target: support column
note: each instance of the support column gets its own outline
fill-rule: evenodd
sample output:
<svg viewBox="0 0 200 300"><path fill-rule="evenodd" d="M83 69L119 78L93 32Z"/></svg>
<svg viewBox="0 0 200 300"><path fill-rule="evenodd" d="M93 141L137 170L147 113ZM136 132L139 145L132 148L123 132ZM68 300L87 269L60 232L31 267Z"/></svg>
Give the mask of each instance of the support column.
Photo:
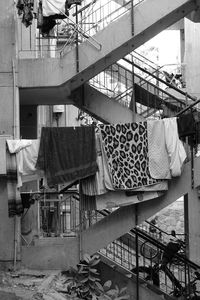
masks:
<svg viewBox="0 0 200 300"><path fill-rule="evenodd" d="M200 264L200 200L198 196L198 193L197 189L193 189L188 192L188 209L189 229L189 259L190 259L198 264Z"/></svg>
<svg viewBox="0 0 200 300"><path fill-rule="evenodd" d="M15 103L17 95L16 90L14 87L15 81L15 71L13 67L16 55L15 54L15 33L14 10L14 0L0 0L0 37L1 35L0 44L0 96L1 94L0 103L0 135L9 135L13 136L16 129L16 124L14 124L14 120L17 120L16 115L15 115L17 107L15 107ZM8 218L8 211L7 186L6 178L1 177L0 180L0 237L1 244L0 251L0 267L4 267L9 263L14 263L14 238L15 240L14 231L14 218Z"/></svg>

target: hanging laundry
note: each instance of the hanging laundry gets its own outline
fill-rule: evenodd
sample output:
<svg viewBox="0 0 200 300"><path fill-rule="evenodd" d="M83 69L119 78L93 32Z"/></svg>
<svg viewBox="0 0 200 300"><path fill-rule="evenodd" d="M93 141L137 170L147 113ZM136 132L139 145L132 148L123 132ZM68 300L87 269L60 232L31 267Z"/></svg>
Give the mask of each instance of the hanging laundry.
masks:
<svg viewBox="0 0 200 300"><path fill-rule="evenodd" d="M22 14L22 23L27 27L28 27L32 24L33 16L34 0L18 0L16 7L17 7L18 11L18 15L21 16Z"/></svg>
<svg viewBox="0 0 200 300"><path fill-rule="evenodd" d="M148 148L149 158L149 169L151 177L155 179L171 179L170 167L169 166L169 158L166 146L164 131L164 122L161 120L148 120L147 123ZM174 132L171 132L171 135L174 135Z"/></svg>
<svg viewBox="0 0 200 300"><path fill-rule="evenodd" d="M95 196L89 196L82 193L80 193L80 210L85 211L93 211L97 209L96 206L96 200ZM83 188L81 187L82 185L82 181L81 184L80 188Z"/></svg>
<svg viewBox="0 0 200 300"><path fill-rule="evenodd" d="M18 178L17 173L16 154L10 154L7 148L6 154L6 158L7 178L7 183L8 203L8 213L9 217L12 217L16 215L21 215L23 212L23 207L20 195L19 189L17 188Z"/></svg>
<svg viewBox="0 0 200 300"><path fill-rule="evenodd" d="M69 15L68 10L68 5L67 1L63 0L43 0L42 2L43 16L48 17L48 16L59 15L65 14Z"/></svg>
<svg viewBox="0 0 200 300"><path fill-rule="evenodd" d="M178 117L177 118L178 134L180 138L188 136L194 135L196 130L195 121L195 119L193 113L189 112L190 113L183 114Z"/></svg>
<svg viewBox="0 0 200 300"><path fill-rule="evenodd" d="M186 141L186 137L188 137L188 138L187 142L193 147L197 147L198 144L200 144L200 113L196 111L194 112L187 112L177 117L178 133L181 140Z"/></svg>
<svg viewBox="0 0 200 300"><path fill-rule="evenodd" d="M22 183L25 182L33 180L37 180L39 178L44 177L44 176L43 172L39 171L35 168L35 165L37 160L40 142L39 138L34 140L23 139L19 139L21 140L15 139L17 140L7 140L7 142L8 148L10 153L16 153L17 162L18 178L18 187L22 186Z"/></svg>
<svg viewBox="0 0 200 300"><path fill-rule="evenodd" d="M82 4L82 0L68 0L66 1L69 8L70 8L72 4L82 5L80 4Z"/></svg>
<svg viewBox="0 0 200 300"><path fill-rule="evenodd" d="M137 123L131 123L111 125L100 125L100 129L102 141L103 146L106 154L106 158L108 162L109 172L111 176L114 189L128 190L138 187L151 185L156 183L158 181L150 176L149 167L148 147L147 132L147 122L141 122Z"/></svg>
<svg viewBox="0 0 200 300"><path fill-rule="evenodd" d="M170 168L171 174L173 177L180 176L182 171L182 167L184 162L186 158L186 153L182 143L179 138L178 134L177 119L176 117L172 117L174 118L169 118L163 119L164 125L164 131L166 143L166 146L169 158Z"/></svg>
<svg viewBox="0 0 200 300"><path fill-rule="evenodd" d="M17 173L17 184L18 188L22 186L22 180L20 172L21 162L22 161L21 154L21 150L25 148L30 146L32 142L32 140L6 140L8 149L11 154L16 154Z"/></svg>
<svg viewBox="0 0 200 300"><path fill-rule="evenodd" d="M29 209L32 204L34 204L35 201L34 198L31 193L24 192L20 194L21 196L22 204L24 209L27 208L25 209Z"/></svg>
<svg viewBox="0 0 200 300"><path fill-rule="evenodd" d="M106 193L107 191L105 184L104 172L103 159L102 154L101 143L99 133L96 133L96 152L97 160L98 170L95 175L93 175L84 179L82 179L82 189L84 194L87 195L91 196L96 195L100 195Z"/></svg>
<svg viewBox="0 0 200 300"><path fill-rule="evenodd" d="M38 169L44 170L47 178L47 182L49 186L56 184L63 183L74 180L78 180L89 176L95 174L98 169L96 161L95 136L94 127L70 127L48 128L43 127L41 135L39 152L36 167Z"/></svg>

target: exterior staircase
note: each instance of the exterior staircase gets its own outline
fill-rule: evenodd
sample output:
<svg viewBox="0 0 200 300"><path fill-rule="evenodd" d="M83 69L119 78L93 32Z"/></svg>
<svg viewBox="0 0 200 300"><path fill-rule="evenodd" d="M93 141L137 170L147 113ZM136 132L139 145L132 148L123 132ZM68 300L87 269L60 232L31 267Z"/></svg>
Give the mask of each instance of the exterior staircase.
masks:
<svg viewBox="0 0 200 300"><path fill-rule="evenodd" d="M185 16L196 8L196 1L178 0L174 1L166 0L141 1L134 9L134 36L130 30L131 18L131 12L130 8L121 16L95 35L95 39L104 46L100 50L94 49L85 42L79 44L79 73L76 68L76 49L74 48L60 58L47 58L23 59L19 60L19 76L20 98L21 104L41 105L46 104L73 104L88 112L103 121L114 123L133 120L133 112L126 106L122 107L116 99L112 99L87 83L92 78L107 68L124 72L124 67L115 63L117 61L169 26ZM191 176L191 165L189 161L185 166L181 177L172 179L168 190L163 196L156 199L140 202L127 206L121 207L89 228L80 232L79 236L66 238L58 238L49 240L41 239L36 239L32 245L22 247L22 260L25 266L32 268L43 268L62 269L68 266L76 265L80 258L78 253L85 253L92 254L107 246L111 242L122 236L133 228L182 196L192 189ZM155 86L146 81L134 73L136 92L145 90L145 97L138 97L140 104L144 105L150 114L149 109L157 110L161 107L159 101L164 102L166 97L160 99L160 89L157 89L153 97L157 99L156 106L145 100L146 93L150 94ZM101 197L113 198L117 196L126 202L126 196L122 193L109 192ZM197 172L194 176L196 186L200 185L200 176ZM194 172L200 168L200 159L196 158ZM125 92L129 91L129 106L132 93L131 84ZM132 73L127 69L127 76L132 78ZM145 81L142 87L137 83ZM151 92L144 88L151 86ZM110 43L106 43L110 37ZM111 71L107 70L107 74Z"/></svg>
<svg viewBox="0 0 200 300"><path fill-rule="evenodd" d="M79 54L79 62L78 73L76 68L77 64L76 47L59 58L45 58L19 59L19 76L20 98L23 103L41 104L40 100L48 104L61 104L72 102L69 98L72 91L81 86L100 72L120 59L166 28L187 15L197 7L196 1L182 0L171 1L167 0L162 1L162 3L158 0L149 0L147 1L142 1L133 9L134 15L133 14L134 25L132 20L132 11L130 7L125 12L122 16L113 21L106 27L95 34L95 39L102 47L98 50L88 45L88 42L81 43L78 48ZM131 31L131 24L134 26L134 36ZM109 44L107 42L109 36Z"/></svg>

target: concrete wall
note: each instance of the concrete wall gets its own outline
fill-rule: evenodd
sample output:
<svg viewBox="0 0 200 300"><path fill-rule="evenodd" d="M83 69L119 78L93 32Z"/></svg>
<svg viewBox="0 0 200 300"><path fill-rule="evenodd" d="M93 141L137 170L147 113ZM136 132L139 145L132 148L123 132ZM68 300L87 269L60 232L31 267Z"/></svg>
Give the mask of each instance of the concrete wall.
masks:
<svg viewBox="0 0 200 300"><path fill-rule="evenodd" d="M1 0L0 3L0 72L0 96L1 94L0 103L0 134L13 135L16 128L14 125L14 119L16 115L14 108L14 102L17 101L17 89L13 88L15 76L13 76L13 68L15 60L15 41L14 18L13 14L14 10L14 4L13 0ZM7 189L6 180L0 177L0 240L1 244L0 249L0 256L1 268L6 264L3 263L11 262L14 257L14 219L8 219L8 206ZM16 98L13 96L16 95Z"/></svg>
<svg viewBox="0 0 200 300"><path fill-rule="evenodd" d="M57 269L60 270L66 270L71 266L75 267L79 260L79 242L77 237L71 237L67 238L42 238L35 241L35 245L27 246L22 246L22 266L25 266L26 268L42 270L44 269L53 270Z"/></svg>
<svg viewBox="0 0 200 300"><path fill-rule="evenodd" d="M200 32L200 23L195 23L188 19L185 19L185 57L184 62L185 66L186 76L187 92L195 96L199 99L200 95L200 83L199 85L200 79L200 54L199 56L200 48L200 38L199 40ZM190 258L200 264L200 230L199 232L200 224L200 201L197 194L197 190L191 190L188 196L188 211L189 233L189 237L190 247L189 251L190 255Z"/></svg>
<svg viewBox="0 0 200 300"><path fill-rule="evenodd" d="M200 66L200 58L199 54L200 46L200 41L199 37L200 33L200 23L195 23L189 20L190 19L185 19L185 57L184 61L186 73L186 77L187 89L188 93L189 93L195 96L200 97L200 84L199 86L200 78L200 74L199 70Z"/></svg>

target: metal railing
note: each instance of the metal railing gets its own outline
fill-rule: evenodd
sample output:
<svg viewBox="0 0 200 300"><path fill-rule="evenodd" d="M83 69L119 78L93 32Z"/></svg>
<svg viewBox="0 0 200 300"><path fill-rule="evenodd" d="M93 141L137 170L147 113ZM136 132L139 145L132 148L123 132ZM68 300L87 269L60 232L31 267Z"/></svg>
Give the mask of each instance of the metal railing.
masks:
<svg viewBox="0 0 200 300"><path fill-rule="evenodd" d="M163 254L166 248L167 240L164 235L169 236L169 233L162 232L162 234L158 233L155 238L155 233L150 235L148 230L150 223L145 226L139 226L131 231L131 233L126 234L111 243L103 249L100 249L99 253L108 259L112 263L119 265L125 269L131 274L137 274L150 285L154 284L156 288L167 294L172 295L176 292L183 293L195 277L195 272L199 270L199 266L190 261L184 256L175 254L173 259L164 267L162 267L162 260ZM79 211L79 197L78 193L70 193L58 198L44 197L39 200L40 221L40 235L43 237L53 237L75 235L79 230L81 225L82 230L86 229L108 215L108 211L103 212L93 211L83 213L81 219L82 225L79 221L80 214ZM156 281L152 274L156 275Z"/></svg>
<svg viewBox="0 0 200 300"><path fill-rule="evenodd" d="M62 12L60 13L65 15L65 19L56 21L56 26L50 31L48 35L42 35L40 30L37 27L37 20L34 18L32 25L27 28L21 23L21 17L18 17L18 24L19 52L20 58L47 57L58 57L69 51L78 44L87 40L88 43L100 50L101 46L93 36L112 22L124 15L127 11L131 9L131 2L133 1L135 6L136 5L145 0L131 0L121 4L121 5L111 0L105 1L103 4L101 0L92 0L94 1L83 0L80 10L74 4L69 11L69 17Z"/></svg>
<svg viewBox="0 0 200 300"><path fill-rule="evenodd" d="M97 1L92 1L93 5L92 8L89 13L85 17L83 14L84 9L80 9L77 13L81 16L79 18L81 19L80 23L85 32L92 36L93 35L104 28L112 22L123 16L123 15L127 13L127 11L131 10L131 6L132 2L133 1L133 6L135 6L144 1L144 0L131 0L123 1L122 0L120 4L116 1L110 0L106 1L96 0ZM84 2L83 0L83 4L87 9L88 7L88 1L86 0Z"/></svg>
<svg viewBox="0 0 200 300"><path fill-rule="evenodd" d="M98 75L91 79L89 83L97 89L109 97L114 99L124 106L129 107L131 101L133 90L133 75L131 71L126 67L121 64L117 63L112 65ZM135 100L137 101L138 113L142 114L146 112L150 107L153 111L153 113L157 113L157 118L161 112L162 114L162 105L167 105L175 114L185 107L185 101L181 100L173 95L167 90L162 89L158 83L159 82L163 83L159 77L157 79L155 75L152 75L155 80L156 80L156 84L149 80L149 72L144 69L140 76L136 71L134 74L134 84L145 90L150 93L157 96L158 98L145 97L141 95Z"/></svg>
<svg viewBox="0 0 200 300"><path fill-rule="evenodd" d="M200 270L200 267L179 254L174 255L174 257L166 267L162 266L162 260L163 254L166 248L166 244L164 244L160 241L144 236L139 230L133 230L132 234L126 235L108 245L105 249L102 249L98 252L110 261L110 264L114 263L124 268L122 269L127 269L127 272L136 274L139 273L139 277L146 281L148 284L153 285L164 293L173 296L178 292L180 297L185 293L190 284L195 277L195 272ZM138 269L136 266L136 245L138 248ZM138 244L136 244L136 234L138 234Z"/></svg>
<svg viewBox="0 0 200 300"><path fill-rule="evenodd" d="M78 193L69 192L62 196L58 194L51 195L47 194L43 195L38 202L38 229L40 237L62 237L67 236L76 235L78 229L79 223L79 208Z"/></svg>

